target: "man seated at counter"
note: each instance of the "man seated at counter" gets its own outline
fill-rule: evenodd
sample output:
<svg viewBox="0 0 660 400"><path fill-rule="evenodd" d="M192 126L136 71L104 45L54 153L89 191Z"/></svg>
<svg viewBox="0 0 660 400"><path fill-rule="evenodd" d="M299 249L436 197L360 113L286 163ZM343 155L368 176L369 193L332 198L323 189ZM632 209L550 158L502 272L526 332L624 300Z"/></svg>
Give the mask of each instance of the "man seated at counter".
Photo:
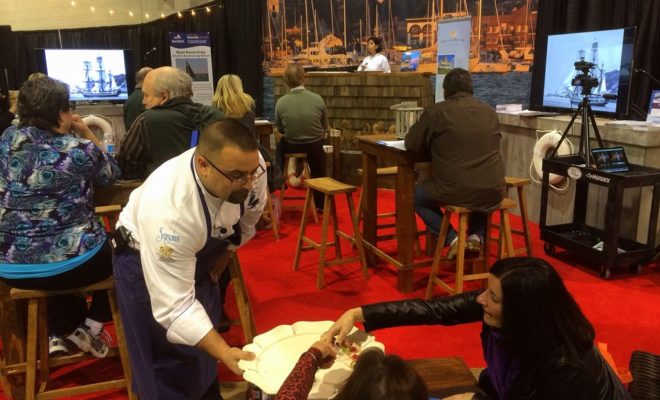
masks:
<svg viewBox="0 0 660 400"><path fill-rule="evenodd" d="M138 116L121 142L117 159L124 179L144 179L164 162L184 152L193 146L192 139L194 130L200 132L212 123L224 117L221 111L216 108L192 102L192 78L185 72L173 67L161 67L153 70L146 75L142 88L144 112Z"/></svg>
<svg viewBox="0 0 660 400"><path fill-rule="evenodd" d="M445 101L433 105L425 110L406 136L405 145L407 149L429 155L432 163L432 177L416 186L414 196L415 209L433 235L438 236L444 213L439 209L443 203L464 207L474 211L469 215L466 253L478 253L485 234L487 213L497 207L506 194L503 163L500 151L500 137L498 118L493 109L473 96L473 83L469 72L460 68L455 68L447 74L443 82ZM452 245L448 257L453 258L456 252L457 232L450 226L445 245Z"/></svg>

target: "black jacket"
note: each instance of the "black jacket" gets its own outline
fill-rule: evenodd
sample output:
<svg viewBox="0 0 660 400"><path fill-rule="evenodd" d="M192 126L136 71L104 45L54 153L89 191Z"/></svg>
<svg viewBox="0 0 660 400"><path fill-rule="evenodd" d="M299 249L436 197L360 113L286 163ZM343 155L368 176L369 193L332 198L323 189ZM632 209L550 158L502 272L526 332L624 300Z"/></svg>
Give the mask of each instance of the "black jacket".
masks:
<svg viewBox="0 0 660 400"><path fill-rule="evenodd" d="M557 400L561 399L582 400L615 400L630 399L629 395L595 347L582 355L578 362L567 362L558 351L551 351L544 357L531 366L523 369L519 377L511 386L506 400ZM475 301L480 291L473 291L446 298L437 298L427 301L417 299L378 303L361 307L365 320L365 329L369 331L389 327L409 325L452 325L482 321L483 317L483 307ZM489 394L490 398L497 399L497 395L492 392L486 374L481 374L480 387ZM483 330L490 329L485 324Z"/></svg>

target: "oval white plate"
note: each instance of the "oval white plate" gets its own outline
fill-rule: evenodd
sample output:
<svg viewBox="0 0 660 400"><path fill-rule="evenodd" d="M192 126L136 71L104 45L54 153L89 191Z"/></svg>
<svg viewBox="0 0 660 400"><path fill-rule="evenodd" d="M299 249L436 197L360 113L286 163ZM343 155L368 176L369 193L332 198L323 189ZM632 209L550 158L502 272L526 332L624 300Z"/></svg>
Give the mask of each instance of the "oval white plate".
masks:
<svg viewBox="0 0 660 400"><path fill-rule="evenodd" d="M238 366L244 370L243 379L254 384L266 393L272 395L276 394L280 387L295 365L301 354L320 338L321 334L329 329L334 321L301 321L290 325L280 325L267 332L255 337L253 343L244 346L242 350L254 352L257 357L252 361L240 361ZM326 369L320 369L316 372L314 383L309 395L309 399L327 399L334 396L338 388L350 374L352 370L349 360L345 357L338 357L331 367ZM374 337L354 328L349 339L360 346L361 350L371 347L377 347L384 351L384 345L376 341Z"/></svg>

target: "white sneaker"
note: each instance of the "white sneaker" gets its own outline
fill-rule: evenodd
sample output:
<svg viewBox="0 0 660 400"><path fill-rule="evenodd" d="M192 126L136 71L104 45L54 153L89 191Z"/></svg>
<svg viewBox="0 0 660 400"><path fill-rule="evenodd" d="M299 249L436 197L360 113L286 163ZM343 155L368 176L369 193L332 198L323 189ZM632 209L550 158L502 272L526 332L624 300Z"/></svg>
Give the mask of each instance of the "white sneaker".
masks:
<svg viewBox="0 0 660 400"><path fill-rule="evenodd" d="M95 358L103 358L108 354L109 348L112 343L112 340L109 334L102 329L97 335L94 335L87 326L83 324L75 330L72 334L67 337L67 339L74 343L81 350L85 352L90 352Z"/></svg>
<svg viewBox="0 0 660 400"><path fill-rule="evenodd" d="M61 336L51 335L49 338L49 357L62 356L70 354L68 347L65 340Z"/></svg>

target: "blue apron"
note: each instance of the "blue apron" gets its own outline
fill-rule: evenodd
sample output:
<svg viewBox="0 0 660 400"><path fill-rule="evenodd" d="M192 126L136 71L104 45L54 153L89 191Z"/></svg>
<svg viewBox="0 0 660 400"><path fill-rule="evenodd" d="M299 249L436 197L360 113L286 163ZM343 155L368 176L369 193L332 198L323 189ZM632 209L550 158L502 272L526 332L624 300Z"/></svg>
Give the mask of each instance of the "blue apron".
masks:
<svg viewBox="0 0 660 400"><path fill-rule="evenodd" d="M192 346L170 343L166 337L166 330L154 320L149 296L142 270L139 251L127 247L122 253L113 255L115 285L122 319L126 336L133 379L132 388L141 400L200 399L217 379L217 360L204 351ZM203 248L196 253L195 288L195 298L202 304L215 328L220 320L221 312L218 284L210 280L209 274L228 244L227 239L218 239L211 237L212 223L202 190L196 183L204 211L207 231L207 240ZM240 226L236 223L231 241L240 240Z"/></svg>

